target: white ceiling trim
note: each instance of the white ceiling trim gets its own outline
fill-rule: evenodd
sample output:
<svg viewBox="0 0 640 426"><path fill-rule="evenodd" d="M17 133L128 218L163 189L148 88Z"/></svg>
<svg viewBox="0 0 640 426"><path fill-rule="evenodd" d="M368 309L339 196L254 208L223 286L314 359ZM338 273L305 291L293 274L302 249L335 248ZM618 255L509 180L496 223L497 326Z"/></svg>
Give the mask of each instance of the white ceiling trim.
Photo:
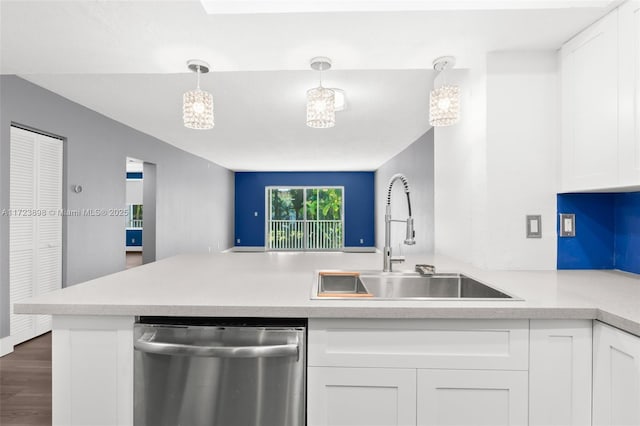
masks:
<svg viewBox="0 0 640 426"><path fill-rule="evenodd" d="M616 0L408 0L382 1L360 0L200 0L207 14L255 14L278 13L313 13L336 12L395 12L418 11L453 11L476 10L539 10L577 8L606 8L616 3Z"/></svg>

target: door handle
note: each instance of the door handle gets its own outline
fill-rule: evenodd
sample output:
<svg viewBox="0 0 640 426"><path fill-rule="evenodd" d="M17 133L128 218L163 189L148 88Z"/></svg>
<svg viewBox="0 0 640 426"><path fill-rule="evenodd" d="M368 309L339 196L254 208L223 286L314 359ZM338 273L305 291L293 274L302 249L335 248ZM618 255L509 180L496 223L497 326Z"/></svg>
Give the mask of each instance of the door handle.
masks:
<svg viewBox="0 0 640 426"><path fill-rule="evenodd" d="M164 355L194 356L203 357L226 358L256 358L279 357L286 357L295 356L299 360L299 347L297 343L277 345L251 346L205 346L153 341L156 333L144 333L141 337L134 342L134 348L140 351L148 353Z"/></svg>

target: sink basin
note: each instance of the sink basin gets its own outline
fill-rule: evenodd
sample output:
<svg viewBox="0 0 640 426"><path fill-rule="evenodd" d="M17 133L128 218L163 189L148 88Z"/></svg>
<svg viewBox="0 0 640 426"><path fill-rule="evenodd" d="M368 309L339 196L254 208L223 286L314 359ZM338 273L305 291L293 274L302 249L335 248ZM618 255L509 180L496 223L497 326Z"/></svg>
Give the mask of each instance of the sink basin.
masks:
<svg viewBox="0 0 640 426"><path fill-rule="evenodd" d="M372 297L372 294L365 288L358 272L328 271L322 271L318 273L318 290L315 294L322 297L355 297L359 296L364 297Z"/></svg>
<svg viewBox="0 0 640 426"><path fill-rule="evenodd" d="M511 295L460 273L442 273L424 276L418 273L406 272L387 272L373 271L351 272L333 271L329 272L320 271L317 275L312 295L312 299L351 299L356 298L372 300L428 300L435 299L452 300L521 300Z"/></svg>

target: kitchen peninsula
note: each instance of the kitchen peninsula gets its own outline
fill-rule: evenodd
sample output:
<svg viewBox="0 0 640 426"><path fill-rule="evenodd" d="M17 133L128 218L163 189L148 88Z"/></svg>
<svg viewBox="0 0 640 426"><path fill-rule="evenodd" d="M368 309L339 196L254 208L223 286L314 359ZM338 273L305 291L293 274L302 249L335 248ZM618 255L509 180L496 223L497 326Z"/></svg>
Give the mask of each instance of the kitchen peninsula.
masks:
<svg viewBox="0 0 640 426"><path fill-rule="evenodd" d="M514 295L523 300L474 301L470 300L397 301L365 300L311 300L311 289L316 270L377 270L382 268L382 255L377 253L227 253L212 255L181 255L63 289L16 305L16 314L53 314L53 396L54 424L133 424L133 326L136 316L254 317L305 318L309 320L309 370L308 400L309 424L324 424L314 404L324 401L317 373L328 368L354 367L348 356L343 356L338 367L328 354L322 358L322 345L337 342L328 337L325 343L320 338L340 328L371 327L383 332L399 328L424 334L429 329L457 330L459 325L467 332L472 329L495 330L504 326L513 348L524 343L512 367L479 366L478 374L504 374L507 369L528 370L531 377L527 387L525 376L524 414L529 400L529 423L535 424L535 414L543 411L544 404L532 398L541 386L532 370L539 346L534 340L542 330L557 330L552 335L564 335L562 330L579 328L586 336L573 339L575 344L591 347L592 320L623 330L628 337L640 336L640 278L635 275L612 271L488 271L447 258L428 256L410 257L395 270L413 269L416 263L433 263L439 272L460 272ZM415 360L419 380L421 371L449 371L450 365L436 365L443 370L419 370L434 368L412 354L405 359ZM388 348L382 351L391 360L401 349ZM585 351L585 360L575 364L586 363L591 372L591 351ZM573 380L592 380L588 377L574 376ZM368 368L377 363L371 357ZM312 401L311 394L320 396Z"/></svg>

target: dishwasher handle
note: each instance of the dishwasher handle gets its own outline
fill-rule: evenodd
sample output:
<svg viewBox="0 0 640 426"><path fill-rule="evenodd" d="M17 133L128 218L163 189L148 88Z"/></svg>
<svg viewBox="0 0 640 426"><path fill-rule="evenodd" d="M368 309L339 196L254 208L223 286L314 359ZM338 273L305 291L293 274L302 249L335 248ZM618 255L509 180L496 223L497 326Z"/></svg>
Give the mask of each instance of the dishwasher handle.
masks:
<svg viewBox="0 0 640 426"><path fill-rule="evenodd" d="M141 337L134 342L135 349L148 353L164 355L195 356L201 357L224 358L256 358L279 357L286 357L295 356L299 360L299 345L296 343L277 345L251 346L204 346L154 341L155 333L144 333Z"/></svg>

